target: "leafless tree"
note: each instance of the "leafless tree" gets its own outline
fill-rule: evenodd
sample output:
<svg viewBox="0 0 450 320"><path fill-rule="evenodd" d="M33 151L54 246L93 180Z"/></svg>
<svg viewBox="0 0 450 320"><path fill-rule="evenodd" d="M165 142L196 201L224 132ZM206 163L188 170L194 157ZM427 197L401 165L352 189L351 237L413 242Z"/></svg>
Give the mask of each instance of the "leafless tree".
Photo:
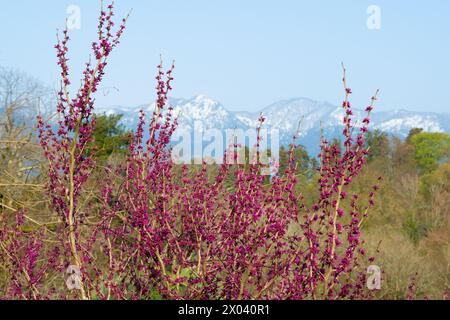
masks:
<svg viewBox="0 0 450 320"><path fill-rule="evenodd" d="M42 155L35 138L36 117L38 113L45 113L52 100L52 92L38 81L21 72L0 67L0 212L4 211L13 212L22 208L33 209L36 203L34 198L41 188L41 183L38 178L42 161Z"/></svg>

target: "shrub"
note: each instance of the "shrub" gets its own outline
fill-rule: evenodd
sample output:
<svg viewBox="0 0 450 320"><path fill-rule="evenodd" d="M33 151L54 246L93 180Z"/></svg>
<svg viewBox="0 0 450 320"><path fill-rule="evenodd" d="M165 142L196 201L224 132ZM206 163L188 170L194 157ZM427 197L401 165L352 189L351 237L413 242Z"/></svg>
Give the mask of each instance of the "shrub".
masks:
<svg viewBox="0 0 450 320"><path fill-rule="evenodd" d="M147 123L145 112L140 113L138 127L131 139L128 159L125 165L104 168L102 195L89 195L84 189L92 175L95 164L94 150L89 148L95 127L93 96L104 75L107 58L117 45L125 27L125 18L116 33L112 33L113 5L100 14L98 30L99 38L92 46L95 64L87 63L81 86L74 98L70 98L70 84L67 57L69 37L66 30L56 46L62 81L57 108L60 118L56 132L42 118L38 118L40 142L48 162L48 194L61 223L54 231L53 246L43 246L41 230L24 233L19 224L4 223L1 232L4 263L13 271L6 297L39 299L51 297L68 298L71 294L54 286L47 278L51 271L62 274L68 266L81 273L73 279L79 290L74 292L82 299L148 299L157 297L167 299L316 299L371 298L371 293L365 289L366 265L374 261L374 257L367 257L361 235L361 225L373 206L379 180L367 189L367 194L349 193L349 187L364 167L368 151L364 140L370 121L370 116L377 95L373 96L361 127L355 127L350 101L351 91L346 82L345 69L343 81L345 93L342 146L321 139L317 186L319 197L313 204L306 204L298 188L295 138L290 148L284 172L267 184L265 176L261 174L260 130L266 120L262 115L259 120L256 158L247 165L222 164L211 178L206 162L198 170L191 170L186 166L177 169L171 161L170 138L178 124L172 106L168 105L167 96L172 88L173 67L164 72L162 63L158 66L156 107ZM233 143L224 154L224 160L235 158Z"/></svg>

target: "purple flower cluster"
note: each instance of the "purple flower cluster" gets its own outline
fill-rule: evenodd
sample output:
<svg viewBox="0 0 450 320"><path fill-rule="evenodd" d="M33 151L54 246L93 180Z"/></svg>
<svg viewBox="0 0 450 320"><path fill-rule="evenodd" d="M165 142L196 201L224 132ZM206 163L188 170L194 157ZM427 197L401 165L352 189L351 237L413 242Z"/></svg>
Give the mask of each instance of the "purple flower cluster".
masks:
<svg viewBox="0 0 450 320"><path fill-rule="evenodd" d="M177 124L172 114L173 108L167 105L167 95L171 88L173 67L165 73L159 64L157 78L157 104L149 123L149 138L144 142L145 114L141 112L139 125L132 140L127 166L113 175L125 177L114 185L113 178L103 192L104 221L111 221L103 227L104 236L116 247L110 253L114 262L109 278L121 278L122 282L111 289L117 298L148 298L154 292L166 299L297 299L320 298L330 299L368 297L364 284L366 274L357 271L366 254L361 239L361 225L374 203L374 195L379 186L374 186L368 196L368 203L363 206L360 195L348 195L348 190L354 178L362 171L368 151L363 141L367 126L361 127L354 143L352 115L349 99L351 90L345 86L346 97L343 106L345 110L344 150L321 139L321 163L318 182L320 196L316 203L307 208L297 187L296 162L293 157L294 142L291 147L288 165L284 174L268 183L266 177L261 174L262 165L259 160L260 129L266 119L262 115L259 120L256 158L247 165L222 164L213 168L205 163L201 167L175 166L170 160L169 139ZM223 158L230 158L235 149L231 144ZM118 218L121 222L112 226L110 222ZM370 110L377 99L373 96Z"/></svg>
<svg viewBox="0 0 450 320"><path fill-rule="evenodd" d="M81 244L83 241L80 235L79 226L82 221L82 217L87 214L79 205L79 199L85 184L95 167L93 159L93 150L89 150L89 145L92 140L92 133L95 127L95 122L92 117L94 105L92 94L96 93L104 75L110 53L118 45L125 27L126 17L122 22L117 31L113 35L113 5L109 5L106 11L102 10L99 17L98 32L98 40L92 44L92 54L95 60L86 62L80 87L71 99L68 60L68 43L70 39L67 28L63 31L63 40L59 39L55 48L57 52L58 64L61 70L61 88L58 94L57 114L59 118L56 131L39 116L38 121L39 137L41 146L48 161L49 173L49 193L54 207L64 224L60 238L65 249L71 255L66 255L66 265L74 265L78 267L84 272L83 264L88 261L90 255ZM83 285L81 291L81 297L86 300L88 296Z"/></svg>

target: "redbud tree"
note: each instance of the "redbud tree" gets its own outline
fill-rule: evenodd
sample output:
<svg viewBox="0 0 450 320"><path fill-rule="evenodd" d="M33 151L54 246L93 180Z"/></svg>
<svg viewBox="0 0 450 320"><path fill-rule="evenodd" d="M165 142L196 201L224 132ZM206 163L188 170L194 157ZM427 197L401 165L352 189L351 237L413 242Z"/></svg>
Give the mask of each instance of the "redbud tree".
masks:
<svg viewBox="0 0 450 320"><path fill-rule="evenodd" d="M4 298L33 299L67 298L94 299L365 299L372 296L366 288L366 268L375 258L368 257L361 236L361 227L375 201L378 185L368 186L367 195L350 193L350 185L363 169L369 151L364 141L377 93L373 96L362 124L355 125L350 99L352 90L348 87L344 67L343 146L330 143L323 137L320 142L320 164L317 174L318 199L311 206L299 191L297 171L298 161L294 155L296 136L292 140L286 170L268 182L260 156L260 131L266 119L261 115L257 131L256 157L244 166L228 160L236 158L238 145L233 142L225 152L223 164L211 165L204 163L198 169L172 162L170 140L178 125L174 109L168 102L168 95L172 89L174 66L165 71L161 61L156 72L156 108L150 116L140 111L138 127L130 138L130 149L126 161L116 166L98 167L95 162L95 149L88 147L93 140L94 120L94 97L104 76L108 58L121 39L127 18L115 30L113 4L99 15L98 40L92 44L92 59L87 62L79 88L73 96L68 63L69 35L66 29L55 47L61 72L61 89L58 94L57 112L59 119L55 125L38 118L39 140L48 163L48 178L47 193L61 224L50 234L44 230L24 233L21 228L26 210L18 212L16 220L2 218L0 232L1 258L12 272ZM97 195L86 195L85 186L100 170L102 178ZM66 287L64 280L69 266L79 271L74 279L76 285ZM60 275L60 281L51 281L51 275Z"/></svg>

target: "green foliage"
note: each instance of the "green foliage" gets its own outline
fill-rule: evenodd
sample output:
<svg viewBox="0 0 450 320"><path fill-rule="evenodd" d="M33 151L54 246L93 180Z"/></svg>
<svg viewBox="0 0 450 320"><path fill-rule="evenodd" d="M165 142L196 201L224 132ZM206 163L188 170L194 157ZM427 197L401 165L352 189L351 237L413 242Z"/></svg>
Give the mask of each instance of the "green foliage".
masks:
<svg viewBox="0 0 450 320"><path fill-rule="evenodd" d="M161 294L160 293L157 288L153 288L150 293L150 295L149 299L151 300L155 300L159 301L163 300L163 298Z"/></svg>
<svg viewBox="0 0 450 320"><path fill-rule="evenodd" d="M405 141L408 143L412 143L411 142L412 137L423 132L423 129L421 128L413 128L411 129L410 129L409 133Z"/></svg>
<svg viewBox="0 0 450 320"><path fill-rule="evenodd" d="M415 158L420 168L422 173L429 173L437 169L439 164L449 159L450 153L450 136L445 133L434 133L422 132L412 136L410 140L412 145L415 147Z"/></svg>
<svg viewBox="0 0 450 320"><path fill-rule="evenodd" d="M95 115L94 118L96 122L96 126L93 134L94 138L93 147L97 148L96 155L100 161L106 161L111 154L127 154L129 142L129 131L126 131L120 123L123 115L108 115L104 114L102 115Z"/></svg>
<svg viewBox="0 0 450 320"><path fill-rule="evenodd" d="M368 158L369 161L376 159L374 158L386 157L388 156L390 147L389 144L389 138L387 133L381 131L377 129L377 130L368 132L366 138L366 145L370 148L370 152Z"/></svg>
<svg viewBox="0 0 450 320"><path fill-rule="evenodd" d="M418 219L415 219L414 215L409 215L406 219L403 225L405 231L407 235L412 241L413 243L417 243L421 237L422 235L421 228L417 220Z"/></svg>

